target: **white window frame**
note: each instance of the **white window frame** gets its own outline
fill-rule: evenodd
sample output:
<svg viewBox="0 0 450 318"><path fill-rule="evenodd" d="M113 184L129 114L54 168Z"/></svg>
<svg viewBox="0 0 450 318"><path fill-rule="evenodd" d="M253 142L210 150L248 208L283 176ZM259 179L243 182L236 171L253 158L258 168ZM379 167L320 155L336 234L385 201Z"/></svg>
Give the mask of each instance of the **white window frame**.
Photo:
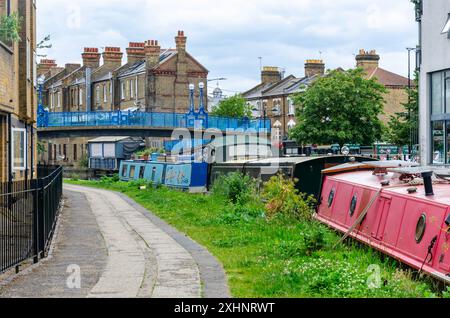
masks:
<svg viewBox="0 0 450 318"><path fill-rule="evenodd" d="M135 84L135 95L137 100L139 98L138 93L139 93L138 86L138 78L136 75Z"/></svg>
<svg viewBox="0 0 450 318"><path fill-rule="evenodd" d="M123 82L121 84L121 100L125 100L125 96L126 84L127 83Z"/></svg>
<svg viewBox="0 0 450 318"><path fill-rule="evenodd" d="M134 82L131 78L129 82L130 94L130 98L133 99L134 97L134 83L132 82Z"/></svg>
<svg viewBox="0 0 450 318"><path fill-rule="evenodd" d="M98 84L95 89L97 90L95 90L96 94L96 103L99 104L100 104L100 87Z"/></svg>
<svg viewBox="0 0 450 318"><path fill-rule="evenodd" d="M57 108L60 108L61 106L61 93L59 90L57 93Z"/></svg>
<svg viewBox="0 0 450 318"><path fill-rule="evenodd" d="M108 99L107 90L107 86L105 85L107 84L103 85L103 98L104 96L103 101L105 103L107 103Z"/></svg>
<svg viewBox="0 0 450 318"><path fill-rule="evenodd" d="M28 141L27 130L24 128L12 128L12 142L11 161L12 169L16 171L25 171L27 167L27 153ZM15 141L16 143L15 137L15 133L18 132L23 133L24 138L23 159L23 166L16 167L15 164Z"/></svg>
<svg viewBox="0 0 450 318"><path fill-rule="evenodd" d="M83 90L80 86L79 88L79 105L82 106L83 104Z"/></svg>

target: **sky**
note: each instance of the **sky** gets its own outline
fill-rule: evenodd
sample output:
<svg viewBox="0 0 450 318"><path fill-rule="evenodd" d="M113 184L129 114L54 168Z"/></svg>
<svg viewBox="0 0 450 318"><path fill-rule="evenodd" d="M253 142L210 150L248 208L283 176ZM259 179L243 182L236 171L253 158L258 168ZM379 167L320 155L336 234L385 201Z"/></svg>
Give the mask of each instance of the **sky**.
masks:
<svg viewBox="0 0 450 318"><path fill-rule="evenodd" d="M227 78L219 84L227 96L247 90L260 83L260 56L264 65L282 67L287 75L292 74L298 77L304 76L304 63L306 59L323 59L327 69L341 67L345 69L355 66L355 55L360 49L377 50L381 57L380 66L396 73L406 76L408 68L406 47L415 47L417 40L417 29L413 7L409 0L213 0L37 0L37 14L38 40L50 34L53 48L37 52L55 60L60 65L74 62L81 63L81 54L84 47L121 46L124 52L129 42L142 42L146 40L158 40L163 48L175 48L174 38L178 30L184 30L188 39L187 50L210 71L209 78ZM212 88L218 84L214 81L208 84Z"/></svg>

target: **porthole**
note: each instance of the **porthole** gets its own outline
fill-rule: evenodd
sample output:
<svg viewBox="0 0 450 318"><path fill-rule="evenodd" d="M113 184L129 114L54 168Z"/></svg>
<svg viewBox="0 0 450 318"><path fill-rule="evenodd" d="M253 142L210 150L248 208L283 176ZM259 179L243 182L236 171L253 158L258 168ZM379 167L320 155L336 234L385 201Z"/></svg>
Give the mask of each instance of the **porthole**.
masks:
<svg viewBox="0 0 450 318"><path fill-rule="evenodd" d="M350 206L350 216L352 217L354 214L356 209L357 203L358 197L357 199L357 194L355 194L352 199Z"/></svg>
<svg viewBox="0 0 450 318"><path fill-rule="evenodd" d="M418 221L415 233L415 239L418 244L421 242L424 236L426 228L426 215L424 214L422 214Z"/></svg>
<svg viewBox="0 0 450 318"><path fill-rule="evenodd" d="M330 192L328 199L328 207L329 209L332 205L334 200L335 194L335 189L333 188Z"/></svg>

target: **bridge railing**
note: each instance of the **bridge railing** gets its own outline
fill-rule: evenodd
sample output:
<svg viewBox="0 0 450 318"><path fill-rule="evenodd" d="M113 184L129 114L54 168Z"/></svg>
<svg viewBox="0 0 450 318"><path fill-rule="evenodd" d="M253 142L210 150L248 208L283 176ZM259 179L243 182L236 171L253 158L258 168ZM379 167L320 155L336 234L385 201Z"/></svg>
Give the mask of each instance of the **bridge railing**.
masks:
<svg viewBox="0 0 450 318"><path fill-rule="evenodd" d="M38 128L75 127L93 127L108 126L131 127L175 128L194 128L194 123L188 119L189 115L176 113L138 112L124 112L120 111L110 112L46 112L38 115ZM203 121L202 128L207 129L211 128L218 129L223 131L229 129L253 129L257 131L267 130L269 133L271 128L271 123L270 119L262 120L253 120L246 118L229 118L212 116L208 116Z"/></svg>

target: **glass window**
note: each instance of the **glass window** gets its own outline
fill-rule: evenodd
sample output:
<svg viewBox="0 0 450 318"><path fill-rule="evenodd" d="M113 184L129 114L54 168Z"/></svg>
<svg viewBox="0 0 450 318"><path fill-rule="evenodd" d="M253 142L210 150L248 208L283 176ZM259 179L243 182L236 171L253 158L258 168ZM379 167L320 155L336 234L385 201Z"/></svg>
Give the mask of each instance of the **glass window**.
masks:
<svg viewBox="0 0 450 318"><path fill-rule="evenodd" d="M141 167L140 166L139 179L144 179L145 170L145 166Z"/></svg>
<svg viewBox="0 0 450 318"><path fill-rule="evenodd" d="M431 101L432 105L432 114L434 115L438 114L442 114L444 111L442 95L443 83L442 78L442 74L443 73L439 72L437 73L433 73L431 77L431 81L432 99Z"/></svg>
<svg viewBox="0 0 450 318"><path fill-rule="evenodd" d="M126 177L127 173L128 165L126 165L124 164L122 168L122 176L125 177Z"/></svg>
<svg viewBox="0 0 450 318"><path fill-rule="evenodd" d="M450 113L450 72L448 72L446 73L445 86L445 96L446 112L449 113Z"/></svg>
<svg viewBox="0 0 450 318"><path fill-rule="evenodd" d="M444 164L444 123L443 121L433 122L433 134L432 132L433 140L433 164Z"/></svg>
<svg viewBox="0 0 450 318"><path fill-rule="evenodd" d="M26 130L24 129L14 129L12 130L13 144L13 149L12 154L13 160L13 169L18 170L25 170L26 168L26 151L27 145L26 134Z"/></svg>
<svg viewBox="0 0 450 318"><path fill-rule="evenodd" d="M446 163L449 164L450 164L450 121L447 121L446 124L446 133L447 137L446 142L447 140L447 144L446 153L447 151L446 159Z"/></svg>
<svg viewBox="0 0 450 318"><path fill-rule="evenodd" d="M135 171L136 167L135 166L131 166L130 169L130 173L129 177L130 179L134 179L135 175Z"/></svg>

